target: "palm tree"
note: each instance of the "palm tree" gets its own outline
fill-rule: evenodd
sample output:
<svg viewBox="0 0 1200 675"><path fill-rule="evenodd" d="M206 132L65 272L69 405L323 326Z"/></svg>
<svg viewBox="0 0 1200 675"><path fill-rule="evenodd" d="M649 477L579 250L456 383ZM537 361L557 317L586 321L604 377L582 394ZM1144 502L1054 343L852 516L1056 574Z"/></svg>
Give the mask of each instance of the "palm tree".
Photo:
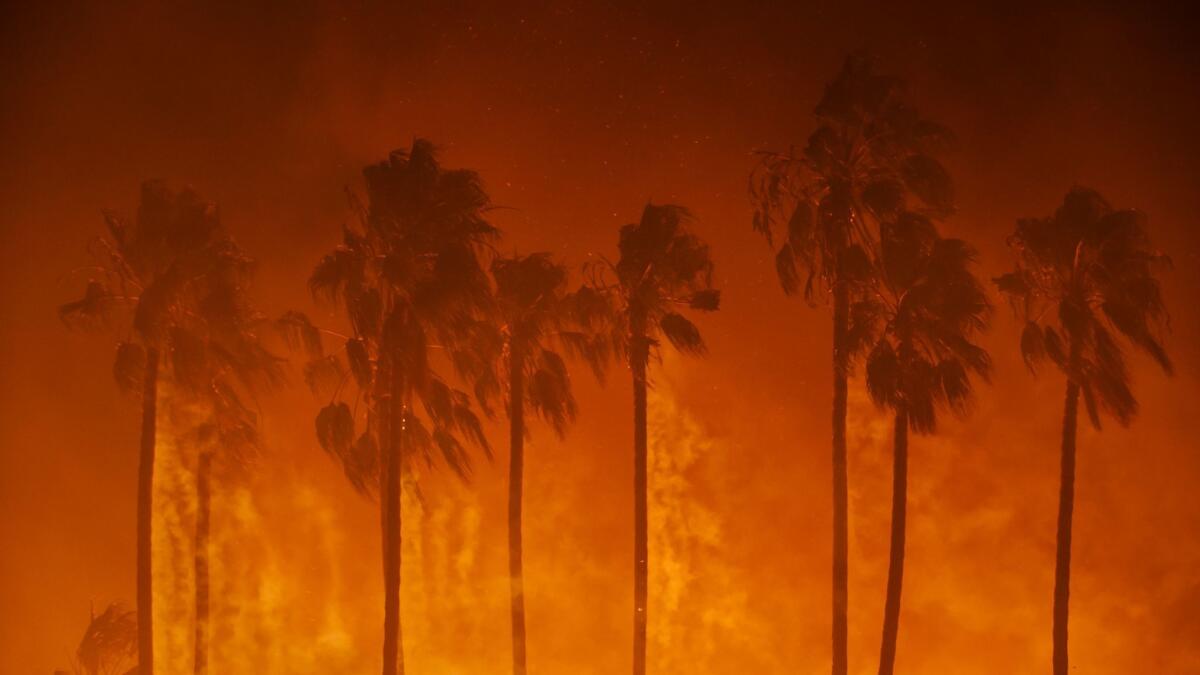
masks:
<svg viewBox="0 0 1200 675"><path fill-rule="evenodd" d="M872 59L859 54L849 56L837 78L829 84L814 112L819 124L801 151L764 153L750 180L750 194L755 207L753 226L773 246L779 242L774 265L784 290L788 296L802 291L810 301L816 296L818 282L833 295L833 412L832 421L833 515L832 674L847 674L848 580L848 488L846 446L847 379L853 363L846 343L851 302L871 285L873 251L878 247L879 223L907 205L920 206L930 217L943 217L952 210L953 190L949 175L935 156L948 138L945 128L921 117L906 101L900 80L877 73Z"/></svg>
<svg viewBox="0 0 1200 675"><path fill-rule="evenodd" d="M331 402L317 415L317 435L323 447L341 462L349 480L362 493L380 492L385 585L383 675L403 673L403 655L400 619L401 519L400 505L401 475L407 462L420 455L430 462L434 451L464 479L471 468L464 440L491 453L468 395L447 383L433 363L431 351L437 349L459 371L479 361L471 351L473 333L492 307L491 287L480 257L499 233L485 218L490 203L476 172L442 169L428 140L415 140L410 149L394 151L387 160L364 169L369 205L359 208L359 224L343 228L344 242L320 261L308 281L314 295L343 305L351 328L342 353L325 354L320 333L304 316L292 312L284 320L294 339L307 347L311 358L305 374L311 385L333 379ZM357 385L356 401L365 402L365 413L356 414L343 399L350 374ZM356 417L364 420L362 433L355 434ZM423 417L414 408L414 400L424 407Z"/></svg>
<svg viewBox="0 0 1200 675"><path fill-rule="evenodd" d="M580 314L580 294L568 291L568 271L545 252L494 259L491 271L496 284L496 309L499 321L485 324L495 329L478 333L482 339L476 354L485 357L484 364L504 366L500 369L481 367L473 378L480 400L486 402L502 389L506 392L510 429L510 458L508 516L513 673L526 673L526 635L525 626L522 525L524 442L528 432L525 422L525 405L549 423L561 439L568 423L574 419L577 409L566 364L556 347L590 362L596 375L602 378L606 352L603 341Z"/></svg>
<svg viewBox="0 0 1200 675"><path fill-rule="evenodd" d="M607 314L613 348L626 359L632 375L634 398L634 623L633 674L644 675L646 666L646 644L648 569L647 457L647 373L650 355L661 347L660 337L665 337L677 351L691 355L703 355L707 350L699 330L680 310L716 311L721 294L711 286L713 267L708 246L688 229L689 212L681 206L646 204L639 222L625 226L620 230L618 262L592 266L590 288L581 298L582 316L591 317Z"/></svg>
<svg viewBox="0 0 1200 675"><path fill-rule="evenodd" d="M1065 374L1067 382L1063 421L1053 616L1053 667L1055 675L1068 673L1068 612L1076 452L1077 411L1081 394L1092 425L1099 430L1102 410L1126 427L1139 410L1119 336L1149 355L1169 375L1174 369L1160 338L1168 318L1156 272L1170 261L1150 246L1144 214L1133 209L1115 210L1094 190L1078 187L1071 190L1052 217L1020 219L1008 241L1017 258L1015 270L995 279L999 289L1009 297L1019 317L1026 322L1020 339L1021 353L1032 372L1047 357Z"/></svg>
<svg viewBox="0 0 1200 675"><path fill-rule="evenodd" d="M114 374L121 390L142 396L142 418L139 460L137 536L137 604L139 673L153 674L153 643L151 569L152 495L157 417L157 392L162 360L177 362L188 349L192 337L189 326L195 323L201 300L209 295L215 282L230 271L221 253L227 246L215 207L188 188L177 193L156 180L143 185L137 217L132 223L111 212L105 214L109 234L93 239L90 249L97 263L84 269L92 276L82 299L59 306L60 316L69 327L84 329L111 328L113 315L122 314L126 320L119 328L122 338L115 351Z"/></svg>
<svg viewBox="0 0 1200 675"><path fill-rule="evenodd" d="M210 633L210 585L209 564L211 521L211 487L214 460L221 460L228 468L246 469L259 445L257 414L244 402L265 387L274 387L282 381L281 361L263 346L259 332L265 322L262 314L253 308L247 297L253 263L230 238L214 251L214 263L220 265L184 330L180 330L173 353L173 372L182 392L207 407L207 415L187 439L197 447L196 484L197 506L194 541L195 607L194 670L197 675L208 672L208 637Z"/></svg>
<svg viewBox="0 0 1200 675"><path fill-rule="evenodd" d="M848 342L852 354L866 352L866 385L875 404L894 413L893 487L890 549L879 675L893 674L898 634L905 545L909 430L924 434L935 432L939 409L945 407L963 414L972 394L971 372L986 379L990 371L990 358L972 339L985 328L991 307L981 286L971 270L977 253L962 240L939 238L932 222L920 214L905 212L882 225L878 292L852 305Z"/></svg>
<svg viewBox="0 0 1200 675"><path fill-rule="evenodd" d="M76 675L121 675L137 671L130 669L131 663L137 655L137 614L118 603L112 603L98 616L93 608L88 626L75 652L72 672Z"/></svg>

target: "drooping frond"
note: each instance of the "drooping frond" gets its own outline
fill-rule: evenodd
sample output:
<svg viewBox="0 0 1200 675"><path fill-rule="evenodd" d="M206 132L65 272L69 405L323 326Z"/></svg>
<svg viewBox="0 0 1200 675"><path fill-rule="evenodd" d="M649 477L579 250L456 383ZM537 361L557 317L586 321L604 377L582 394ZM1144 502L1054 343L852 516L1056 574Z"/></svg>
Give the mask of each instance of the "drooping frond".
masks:
<svg viewBox="0 0 1200 675"><path fill-rule="evenodd" d="M549 423L559 437L564 436L567 424L573 421L577 412L576 402L571 389L570 379L565 362L556 352L548 349L542 349L535 360L528 384L528 399L534 411Z"/></svg>
<svg viewBox="0 0 1200 675"><path fill-rule="evenodd" d="M366 390L372 385L374 370L365 340L358 338L348 338L345 345L346 359L360 389Z"/></svg>
<svg viewBox="0 0 1200 675"><path fill-rule="evenodd" d="M276 324L288 346L293 349L302 349L311 358L319 357L324 355L322 343L319 330L304 313L292 310L286 312L277 320Z"/></svg>
<svg viewBox="0 0 1200 675"><path fill-rule="evenodd" d="M346 376L346 370L341 358L334 353L307 360L303 367L303 376L305 383L311 391L321 396L331 396L340 388Z"/></svg>
<svg viewBox="0 0 1200 675"><path fill-rule="evenodd" d="M107 327L113 310L118 302L109 288L103 281L93 280L87 284L84 295L81 299L60 305L58 311L61 320L70 328L83 331L96 331Z"/></svg>
<svg viewBox="0 0 1200 675"><path fill-rule="evenodd" d="M334 402L321 409L316 419L316 428L318 441L323 449L334 457L341 458L347 456L355 440L353 416L348 405L343 402Z"/></svg>
<svg viewBox="0 0 1200 675"><path fill-rule="evenodd" d="M871 351L866 361L866 382L869 394L876 405L893 407L899 402L901 394L901 369L899 361L890 341L886 340L880 340Z"/></svg>
<svg viewBox="0 0 1200 675"><path fill-rule="evenodd" d="M662 333L677 350L686 354L703 355L706 351L706 347L699 330L692 322L680 314L671 312L663 315L660 320L659 325Z"/></svg>

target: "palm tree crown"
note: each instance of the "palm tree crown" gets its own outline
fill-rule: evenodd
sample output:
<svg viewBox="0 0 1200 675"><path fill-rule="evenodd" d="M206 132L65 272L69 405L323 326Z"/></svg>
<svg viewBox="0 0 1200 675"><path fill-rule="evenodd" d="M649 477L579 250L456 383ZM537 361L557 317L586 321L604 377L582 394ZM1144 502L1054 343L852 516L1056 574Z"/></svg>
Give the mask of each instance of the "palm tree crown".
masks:
<svg viewBox="0 0 1200 675"><path fill-rule="evenodd" d="M1115 210L1096 191L1078 187L1070 191L1052 217L1020 219L1009 243L1016 256L1016 270L995 279L1025 324L1021 337L1021 351L1030 370L1047 358L1079 385L1090 420L1099 428L1101 410L1111 415L1122 425L1128 424L1137 412L1138 403L1132 391L1123 348L1114 337L1122 334L1132 345L1150 355L1168 374L1174 367L1160 339L1168 318L1156 272L1170 263L1166 256L1150 247L1144 214L1133 209Z"/></svg>
<svg viewBox="0 0 1200 675"><path fill-rule="evenodd" d="M567 424L574 419L577 409L565 361L560 351L583 358L593 365L597 375L602 375L603 356L595 353L598 348L596 336L589 334L579 322L579 294L568 290L568 271L545 253L496 258L491 267L495 282L496 310L500 320L491 345L480 353L495 353L499 347L500 359L488 358L491 363L509 363L515 353L520 356L525 400L538 415L548 422L559 436L564 435ZM502 389L506 375L503 370L493 370L477 381L477 392L485 402Z"/></svg>
<svg viewBox="0 0 1200 675"><path fill-rule="evenodd" d="M609 345L614 354L627 358L646 358L663 336L675 348L686 354L704 354L706 347L699 330L680 310L714 311L719 307L720 292L712 287L713 266L708 246L688 230L689 212L681 206L649 204L644 208L640 222L623 226L620 232L618 262L605 265L615 276L615 282L606 281L601 267L594 265L590 268L592 282L579 304L585 321L593 321L604 307L608 307ZM610 303L600 303L597 291L608 294Z"/></svg>
<svg viewBox="0 0 1200 675"><path fill-rule="evenodd" d="M147 348L161 348L167 355L181 384L200 384L208 359L220 361L219 366L232 368L257 362L254 371L267 366L257 344L229 337L234 323L248 318L240 312L238 291L252 263L223 231L216 207L188 188L176 193L159 181L148 181L142 185L141 200L136 220L130 222L111 212L105 214L109 235L96 238L89 247L98 264L84 269L93 272L83 299L60 306L60 316L71 327L90 329L110 327L112 318L124 309L130 323L124 328L125 340L118 346L113 373L122 389L136 391ZM219 349L204 349L209 344L221 344Z"/></svg>
<svg viewBox="0 0 1200 675"><path fill-rule="evenodd" d="M905 414L913 431L931 433L936 427L938 409L943 405L962 413L972 392L969 377L971 373L987 379L991 365L989 354L971 340L986 327L991 308L984 291L971 269L977 255L973 248L959 239L942 239L928 220L913 213L884 225L878 292L852 305L849 337L852 352L867 351L866 384L874 403Z"/></svg>
<svg viewBox="0 0 1200 675"><path fill-rule="evenodd" d="M903 82L896 78L877 73L872 58L858 54L849 56L837 78L829 84L814 112L819 124L802 150L763 153L761 162L751 177L750 193L755 208L753 226L774 246L777 242L776 269L784 290L788 295L801 291L812 299L818 279L830 287L840 282L861 281L868 277L872 254L879 242L879 223L893 218L908 205L919 205L929 216L942 217L953 211L954 189L949 175L936 156L951 138L943 126L922 117L905 99ZM802 286L801 272L807 273Z"/></svg>
<svg viewBox="0 0 1200 675"><path fill-rule="evenodd" d="M409 150L397 150L385 161L364 169L369 206L359 208L359 224L343 228L343 243L320 261L308 281L313 294L343 305L352 330L339 353L325 354L319 330L300 314L289 313L284 320L294 341L306 347L312 358L305 376L316 387L331 380L337 394L350 374L368 405L366 429L355 440L353 415L347 403L335 400L321 412L317 425L322 446L340 460L350 480L360 491L371 492L378 479L378 420L375 403L387 393L387 377L395 367L404 373L406 393L421 401L425 416L413 414L407 425L411 447L428 462L436 451L451 469L465 476L471 465L462 440L489 448L468 396L448 383L432 364L431 351L436 348L457 367L477 361L468 351L470 331L490 309L490 285L479 257L499 233L484 217L490 203L474 171L442 169L429 142L418 138Z"/></svg>

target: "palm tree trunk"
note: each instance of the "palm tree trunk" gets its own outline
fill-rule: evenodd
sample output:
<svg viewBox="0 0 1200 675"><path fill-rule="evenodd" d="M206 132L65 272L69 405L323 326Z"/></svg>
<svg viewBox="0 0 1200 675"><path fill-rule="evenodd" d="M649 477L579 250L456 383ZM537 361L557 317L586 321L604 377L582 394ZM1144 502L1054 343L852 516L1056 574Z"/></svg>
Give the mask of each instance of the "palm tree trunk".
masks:
<svg viewBox="0 0 1200 675"><path fill-rule="evenodd" d="M510 353L510 460L508 517L513 674L520 675L526 674L526 641L522 562L523 556L522 533L523 461L524 430L523 425L524 377L523 355L518 347L514 346Z"/></svg>
<svg viewBox="0 0 1200 675"><path fill-rule="evenodd" d="M195 628L194 651L194 675L204 675L208 669L208 645L210 606L209 550L211 502L211 465L212 457L210 452L201 450L198 457L196 477L197 509L194 548L195 584Z"/></svg>
<svg viewBox="0 0 1200 675"><path fill-rule="evenodd" d="M1079 386L1074 379L1069 378L1064 409L1061 454L1061 470L1057 535L1055 579L1053 613L1053 675L1068 675L1068 627L1070 572L1076 449L1076 435Z"/></svg>
<svg viewBox="0 0 1200 675"><path fill-rule="evenodd" d="M647 385L646 381L647 347L636 339L631 361L634 393L634 515L635 519L634 536L634 636L633 675L644 675L646 671L648 571L648 507L647 456Z"/></svg>
<svg viewBox="0 0 1200 675"><path fill-rule="evenodd" d="M833 576L832 610L833 616L832 639L832 675L846 675L848 667L847 641L848 633L848 489L846 435L848 360L845 347L848 328L849 294L844 282L837 282L834 291L833 344L833 364L834 386L832 424L833 508Z"/></svg>
<svg viewBox="0 0 1200 675"><path fill-rule="evenodd" d="M384 528L384 578L385 590L384 649L383 675L403 675L404 670L400 602L401 572L401 466L406 420L404 379L400 368L393 365L390 398L389 444L387 443L384 494L382 499L385 519Z"/></svg>
<svg viewBox="0 0 1200 675"><path fill-rule="evenodd" d="M879 675L893 675L898 633L905 550L906 510L908 449L908 419L903 407L896 415L894 429L893 484L890 549Z"/></svg>
<svg viewBox="0 0 1200 675"><path fill-rule="evenodd" d="M143 386L142 423L139 462L137 528L137 611L138 633L138 672L142 675L153 675L152 532L153 480L156 442L158 351L152 347L147 349Z"/></svg>

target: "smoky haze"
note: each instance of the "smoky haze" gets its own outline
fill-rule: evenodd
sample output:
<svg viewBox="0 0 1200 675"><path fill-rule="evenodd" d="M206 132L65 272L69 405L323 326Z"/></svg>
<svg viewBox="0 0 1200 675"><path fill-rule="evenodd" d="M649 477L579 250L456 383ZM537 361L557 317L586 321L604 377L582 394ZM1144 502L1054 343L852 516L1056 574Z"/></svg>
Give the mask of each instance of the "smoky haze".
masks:
<svg viewBox="0 0 1200 675"><path fill-rule="evenodd" d="M352 216L343 187L361 189L361 168L422 136L438 144L445 165L477 169L496 205L503 252L549 250L572 266L615 253L617 228L636 219L646 201L688 205L713 252L722 311L699 319L710 352L704 360L674 359L655 369L651 419L665 420L651 445L677 452L654 467L677 470L678 483L662 483L653 535L675 567L651 571L671 625L651 626L651 664L678 673L680 649L702 652L710 672L819 672L828 668L830 331L828 308L783 297L769 247L751 231L746 179L759 149L801 144L813 128L812 108L848 53L865 48L908 83L917 105L958 137L948 159L959 206L942 230L978 246L984 279L1012 265L1004 240L1018 217L1049 215L1072 185L1093 186L1117 206L1145 210L1156 245L1175 261L1165 280L1177 374L1167 379L1142 357L1132 361L1142 411L1130 429L1081 425L1072 596L1072 656L1079 673L1200 672L1200 458L1195 441L1200 348L1199 261L1200 165L1200 59L1187 17L1168 10L1109 4L883 7L860 3L662 3L652 8L566 3L376 5L37 4L5 6L0 32L0 237L0 671L43 674L65 666L87 622L88 606L134 600L137 408L110 383L111 344L66 332L53 310L77 294L86 241L103 229L102 209L134 212L140 182L151 177L193 187L219 205L224 222L258 263L257 301L273 313L295 306L332 325L337 313L312 301L304 279ZM1006 673L1043 671L1048 660L1063 378L1049 370L1032 378L1016 349L1020 327L998 296L995 320L984 340L996 370L967 418L911 440L909 543L899 669L907 672ZM316 442L312 421L319 406L295 371L293 388L262 399L266 454L256 476L234 490L216 514L228 523L229 572L252 570L230 586L223 620L244 638L213 657L275 673L377 670L381 607L378 509L355 494ZM580 417L563 442L535 421L526 459L526 575L531 670L607 674L627 667L632 505L630 386L623 368L600 387L575 367ZM405 562L405 629L415 672L505 672L508 651L504 428L488 426L499 456L478 466L470 487L434 471ZM890 421L868 401L856 377L850 393L850 672L874 671L887 560Z"/></svg>

